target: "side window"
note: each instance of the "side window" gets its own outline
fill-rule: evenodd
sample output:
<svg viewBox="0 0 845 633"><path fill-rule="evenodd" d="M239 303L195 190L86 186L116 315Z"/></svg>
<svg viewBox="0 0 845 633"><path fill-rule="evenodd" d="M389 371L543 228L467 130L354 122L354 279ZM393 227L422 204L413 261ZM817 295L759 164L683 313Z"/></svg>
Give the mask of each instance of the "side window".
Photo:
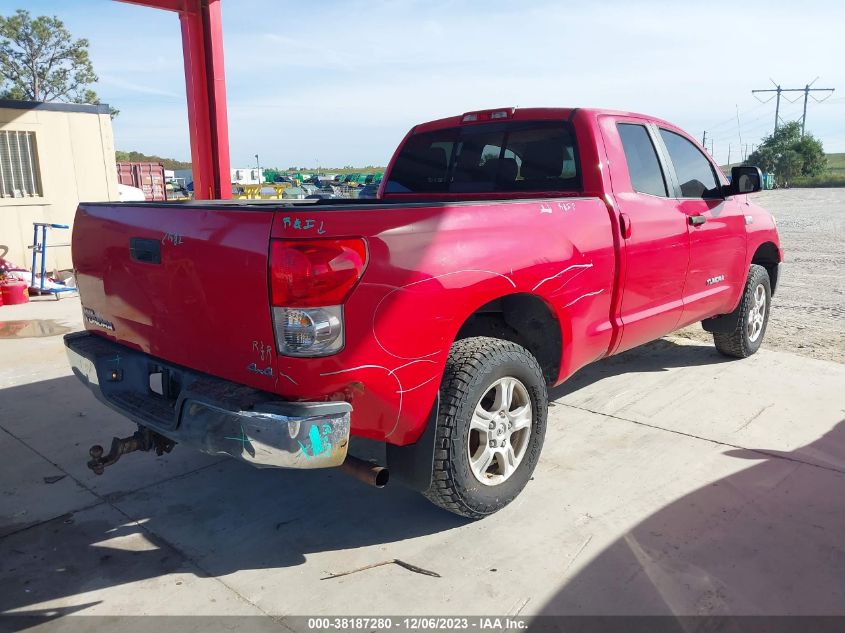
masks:
<svg viewBox="0 0 845 633"><path fill-rule="evenodd" d="M693 143L682 136L670 131L661 128L660 133L675 169L680 185L682 198L711 198L720 197L720 186L710 162Z"/></svg>
<svg viewBox="0 0 845 633"><path fill-rule="evenodd" d="M637 192L666 197L668 193L663 172L660 166L655 149L645 127L641 125L618 123L617 127L622 143L633 189Z"/></svg>

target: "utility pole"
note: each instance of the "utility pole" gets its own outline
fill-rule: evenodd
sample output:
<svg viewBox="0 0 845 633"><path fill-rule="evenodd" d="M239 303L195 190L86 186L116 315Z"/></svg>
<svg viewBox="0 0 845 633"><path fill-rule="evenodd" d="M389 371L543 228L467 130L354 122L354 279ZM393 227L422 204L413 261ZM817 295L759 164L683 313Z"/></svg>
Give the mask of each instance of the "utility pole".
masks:
<svg viewBox="0 0 845 633"><path fill-rule="evenodd" d="M775 115L774 132L778 131L777 130L779 119L779 108L781 96L783 90L781 86L770 79L775 86L775 89L762 89L752 90L752 94L774 92L776 93L776 106ZM765 103L770 101L772 97L768 98L770 99L762 102Z"/></svg>
<svg viewBox="0 0 845 633"><path fill-rule="evenodd" d="M730 167L731 161L730 163L731 153L731 144L729 143L728 149L728 153L727 166Z"/></svg>
<svg viewBox="0 0 845 633"><path fill-rule="evenodd" d="M802 121L801 134L802 138L804 137L808 99L811 91L824 91L829 93L828 96L821 100L822 101L829 97L835 89L831 88L832 89L812 88L811 87L819 77L816 77L813 81L805 85L804 92L804 99Z"/></svg>
<svg viewBox="0 0 845 633"><path fill-rule="evenodd" d="M829 92L828 96L821 100L813 98L819 102L823 101L827 98L834 92L835 88L810 88L818 78L807 84L802 88L784 88L770 79L775 87L774 89L762 89L752 90L752 94L773 92L776 93L776 106L774 132L777 132L779 120L779 109L781 94L787 92L804 92L804 104L801 128L801 136L804 136L806 120L807 103L811 92ZM765 103L775 97L771 97L767 100L761 102Z"/></svg>
<svg viewBox="0 0 845 633"><path fill-rule="evenodd" d="M706 148L706 144L707 134L706 129L703 133L702 142L702 146Z"/></svg>

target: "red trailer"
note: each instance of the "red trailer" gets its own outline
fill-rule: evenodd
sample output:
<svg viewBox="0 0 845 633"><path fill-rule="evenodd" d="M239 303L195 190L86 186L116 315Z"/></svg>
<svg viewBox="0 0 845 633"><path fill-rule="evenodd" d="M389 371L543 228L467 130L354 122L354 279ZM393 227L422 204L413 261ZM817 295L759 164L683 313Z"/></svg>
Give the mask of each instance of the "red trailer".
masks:
<svg viewBox="0 0 845 633"><path fill-rule="evenodd" d="M166 201L166 193L164 168L161 163L143 162L117 162L118 183L138 188L143 191L147 201Z"/></svg>

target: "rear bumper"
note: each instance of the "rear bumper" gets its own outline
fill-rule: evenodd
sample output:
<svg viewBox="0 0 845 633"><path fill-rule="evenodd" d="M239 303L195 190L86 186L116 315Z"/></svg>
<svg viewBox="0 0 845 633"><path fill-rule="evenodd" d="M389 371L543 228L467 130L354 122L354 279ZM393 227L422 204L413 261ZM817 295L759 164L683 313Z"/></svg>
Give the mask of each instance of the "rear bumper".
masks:
<svg viewBox="0 0 845 633"><path fill-rule="evenodd" d="M103 403L137 423L174 441L210 454L225 454L259 467L312 469L339 466L344 462L349 444L351 405L345 402L288 402L279 400L274 395L177 366L87 332L78 332L63 337L73 372ZM150 387L152 374L161 374L162 394L154 393Z"/></svg>

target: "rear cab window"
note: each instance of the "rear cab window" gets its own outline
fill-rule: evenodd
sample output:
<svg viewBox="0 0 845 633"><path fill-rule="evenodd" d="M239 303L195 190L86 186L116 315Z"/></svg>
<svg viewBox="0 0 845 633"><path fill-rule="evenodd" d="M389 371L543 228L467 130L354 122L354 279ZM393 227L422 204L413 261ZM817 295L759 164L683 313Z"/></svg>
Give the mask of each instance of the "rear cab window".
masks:
<svg viewBox="0 0 845 633"><path fill-rule="evenodd" d="M512 192L579 192L581 183L574 132L570 123L563 121L509 121L456 126L412 135L407 139L395 161L384 190L385 194L444 194Z"/></svg>

